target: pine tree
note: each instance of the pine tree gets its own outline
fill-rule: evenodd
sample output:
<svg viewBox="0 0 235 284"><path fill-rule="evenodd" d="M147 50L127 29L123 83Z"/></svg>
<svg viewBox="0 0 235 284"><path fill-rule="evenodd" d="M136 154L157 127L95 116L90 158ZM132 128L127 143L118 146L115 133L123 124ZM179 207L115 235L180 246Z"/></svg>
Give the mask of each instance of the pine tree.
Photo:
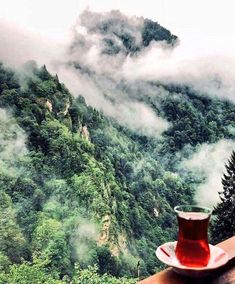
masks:
<svg viewBox="0 0 235 284"><path fill-rule="evenodd" d="M223 191L219 193L221 201L214 209L213 214L215 217L213 224L212 222L211 234L213 242L217 243L222 241L235 235L235 153L233 150L231 158L225 166L227 173L223 175L222 182L223 187Z"/></svg>

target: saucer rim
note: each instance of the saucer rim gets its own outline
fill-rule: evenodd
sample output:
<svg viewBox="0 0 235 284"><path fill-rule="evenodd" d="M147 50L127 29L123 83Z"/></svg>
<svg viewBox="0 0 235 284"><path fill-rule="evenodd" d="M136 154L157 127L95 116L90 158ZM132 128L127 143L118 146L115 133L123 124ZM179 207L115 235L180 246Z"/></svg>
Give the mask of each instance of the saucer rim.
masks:
<svg viewBox="0 0 235 284"><path fill-rule="evenodd" d="M215 246L211 244L209 244L210 248L215 248L219 250L224 253L225 253L225 255L224 257L226 261L223 262L223 263L216 266L210 267L206 266L202 267L193 267L185 266L180 264L180 266L175 265L172 263L164 261L158 257L158 251L161 249L159 248L168 244L174 244L174 246L177 242L178 241L174 241L172 242L167 242L157 247L156 251L155 253L158 259L163 263L171 267L181 270L194 271L199 271L197 272L204 271L209 271L217 269L223 266L227 263L229 259L228 260L228 255L226 251L225 251L221 248L217 246Z"/></svg>

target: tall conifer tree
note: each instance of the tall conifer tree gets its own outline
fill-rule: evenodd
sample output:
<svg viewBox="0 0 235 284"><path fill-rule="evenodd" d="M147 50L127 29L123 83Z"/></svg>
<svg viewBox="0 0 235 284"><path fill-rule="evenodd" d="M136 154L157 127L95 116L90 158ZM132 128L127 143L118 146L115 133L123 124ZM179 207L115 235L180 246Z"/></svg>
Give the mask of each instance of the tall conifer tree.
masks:
<svg viewBox="0 0 235 284"><path fill-rule="evenodd" d="M223 190L220 194L220 198L221 200L219 204L214 208L213 214L215 215L215 219L212 225L211 233L213 241L217 243L235 235L235 152L233 151L230 159L225 167L227 172L228 173L224 174L222 180Z"/></svg>

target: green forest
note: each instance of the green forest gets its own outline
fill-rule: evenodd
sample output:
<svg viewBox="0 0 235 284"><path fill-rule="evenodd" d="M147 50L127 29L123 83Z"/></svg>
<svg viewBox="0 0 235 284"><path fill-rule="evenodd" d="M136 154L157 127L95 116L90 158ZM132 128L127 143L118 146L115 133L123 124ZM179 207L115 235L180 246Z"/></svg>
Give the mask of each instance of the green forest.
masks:
<svg viewBox="0 0 235 284"><path fill-rule="evenodd" d="M173 208L177 205L194 203L193 197L195 189L204 178L187 170L179 171L178 165L182 159L190 156L200 144L217 142L222 138L235 140L235 134L232 130L235 126L235 107L232 103L200 94L185 86L155 84L167 91L168 95L155 102L153 97L144 97L145 103L153 108L155 112L170 122L170 127L159 137L149 137L120 125L116 120L89 106L82 96L73 97L57 75L50 74L45 65L39 68L34 61L25 65L25 72L16 72L0 64L0 71L0 245L0 283L48 283L105 284L136 283L138 275L138 264L142 278L164 268L155 255L156 246L177 239L177 226ZM221 209L217 209L217 218L214 222L211 243L222 227L217 226ZM226 235L220 234L214 241L218 242L234 233L234 226ZM227 214L232 218L233 211L226 210Z"/></svg>

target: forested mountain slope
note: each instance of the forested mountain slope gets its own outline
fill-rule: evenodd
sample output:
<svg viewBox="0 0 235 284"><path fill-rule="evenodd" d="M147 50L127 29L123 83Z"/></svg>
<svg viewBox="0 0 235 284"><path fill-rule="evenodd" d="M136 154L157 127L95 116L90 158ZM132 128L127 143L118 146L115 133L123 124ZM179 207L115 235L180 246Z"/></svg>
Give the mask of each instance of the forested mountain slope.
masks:
<svg viewBox="0 0 235 284"><path fill-rule="evenodd" d="M193 203L193 189L201 177L177 173L177 164L183 156L188 156L199 143L216 141L222 137L234 139L229 128L234 127L235 108L232 104L198 95L186 88L168 87L169 95L161 101L162 114L171 123L171 127L159 138L151 138L129 130L86 104L82 97L74 99L64 85L60 83L58 77L50 75L45 66L38 69L33 62L27 66L27 75L20 77L2 65L0 74L1 86L0 104L3 120L1 117L1 141L6 141L1 146L1 220L3 233L1 237L1 258L3 263L21 263L23 259L37 264L54 277L72 276L74 272L74 265L77 261L83 269L89 265L97 265L100 273L108 272L117 276L136 276L136 264L141 259L141 270L143 274L154 272L160 265L154 255L155 247L165 241L176 239L176 227L173 208L177 203ZM12 149L6 147L10 143L19 148L14 154ZM146 98L146 103L151 103L154 109L154 103ZM184 151L184 145L191 145Z"/></svg>
<svg viewBox="0 0 235 284"><path fill-rule="evenodd" d="M187 160L205 143L212 144L224 139L235 140L235 106L231 102L209 97L205 94L198 93L188 86L168 84L146 80L133 82L115 77L108 68L96 70L84 60L82 51L92 49L94 39L99 41L103 57L118 58L118 65L128 56L132 58L155 42L165 44L170 50L177 41L176 37L157 23L142 18L131 22L116 11L101 21L98 14L84 15L81 21L93 36L87 37L77 34L70 48L71 58L66 62L66 66L96 82L102 93L104 101L111 109L116 111L115 115L97 109L88 104L82 95L73 97L57 75L50 74L45 65L39 68L34 61L27 63L22 71L13 71L1 64L0 69L0 235L0 283L26 283L32 279L37 283L111 283L134 283L136 280L118 279L114 277L137 278L137 267L139 263L142 277L162 268L154 253L156 247L166 241L176 240L177 230L173 208L180 203L194 203L195 188L206 178L200 171L196 173L184 166L183 161ZM133 112L138 115L138 110L146 114L137 119L125 110L128 103L133 107ZM115 64L114 74L119 68Z"/></svg>

